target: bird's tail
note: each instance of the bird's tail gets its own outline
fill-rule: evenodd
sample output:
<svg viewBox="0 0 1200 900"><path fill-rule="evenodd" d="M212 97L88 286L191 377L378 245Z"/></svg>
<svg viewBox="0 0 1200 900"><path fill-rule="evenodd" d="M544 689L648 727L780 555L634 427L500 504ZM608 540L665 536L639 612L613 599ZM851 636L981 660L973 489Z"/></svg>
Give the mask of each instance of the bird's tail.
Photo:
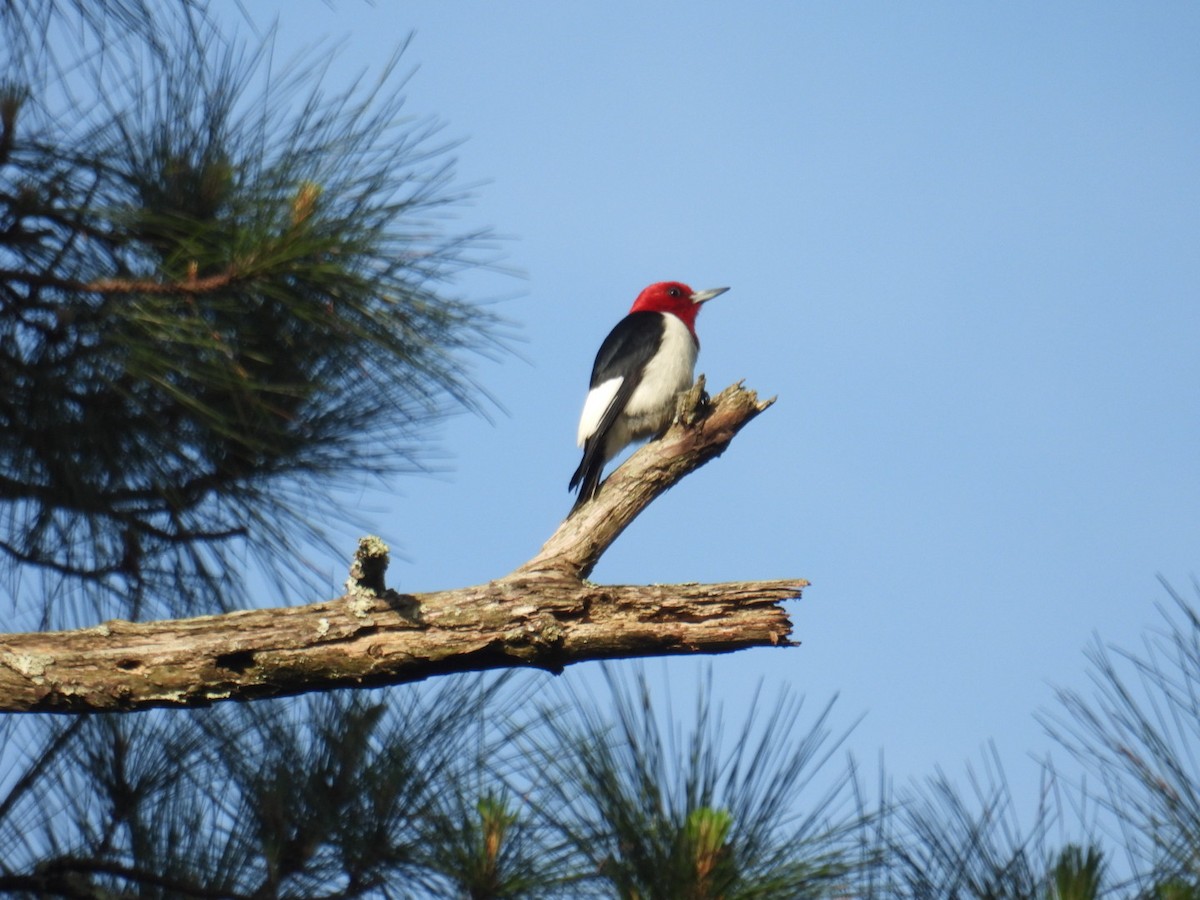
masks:
<svg viewBox="0 0 1200 900"><path fill-rule="evenodd" d="M582 505L595 497L599 490L600 482L605 460L594 440L587 440L583 457L578 467L569 482L569 491L579 487L578 495L572 508L572 513Z"/></svg>

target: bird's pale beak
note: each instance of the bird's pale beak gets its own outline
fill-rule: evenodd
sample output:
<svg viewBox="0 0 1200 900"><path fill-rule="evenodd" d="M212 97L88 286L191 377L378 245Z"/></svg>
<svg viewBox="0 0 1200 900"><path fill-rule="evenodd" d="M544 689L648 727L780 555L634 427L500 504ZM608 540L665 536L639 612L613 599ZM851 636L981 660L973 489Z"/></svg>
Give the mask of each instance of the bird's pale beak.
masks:
<svg viewBox="0 0 1200 900"><path fill-rule="evenodd" d="M690 298L694 304L698 305L708 301L724 293L730 289L728 286L718 288L694 292Z"/></svg>

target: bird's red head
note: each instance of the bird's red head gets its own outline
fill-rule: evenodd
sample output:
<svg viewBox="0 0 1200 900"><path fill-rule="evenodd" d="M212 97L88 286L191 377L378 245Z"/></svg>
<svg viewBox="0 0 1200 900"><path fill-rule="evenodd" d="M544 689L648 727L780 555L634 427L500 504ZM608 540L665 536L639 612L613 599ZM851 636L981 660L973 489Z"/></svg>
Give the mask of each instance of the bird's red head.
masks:
<svg viewBox="0 0 1200 900"><path fill-rule="evenodd" d="M644 311L670 313L680 318L694 334L696 317L702 304L728 290L724 288L695 292L685 284L678 282L659 282L649 286L640 293L631 308L630 312L640 312Z"/></svg>

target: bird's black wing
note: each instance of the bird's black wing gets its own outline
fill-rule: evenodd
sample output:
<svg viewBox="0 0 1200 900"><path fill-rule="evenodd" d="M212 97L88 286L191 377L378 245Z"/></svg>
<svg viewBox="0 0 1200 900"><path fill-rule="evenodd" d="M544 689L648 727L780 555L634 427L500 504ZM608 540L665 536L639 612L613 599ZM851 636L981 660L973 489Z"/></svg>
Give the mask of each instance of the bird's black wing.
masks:
<svg viewBox="0 0 1200 900"><path fill-rule="evenodd" d="M655 312L634 312L625 316L610 332L602 344L595 359L590 384L591 389L614 377L622 375L625 367L636 374L634 381L640 380L641 374L658 349L661 342L662 330L662 314ZM646 339L652 334L653 340Z"/></svg>

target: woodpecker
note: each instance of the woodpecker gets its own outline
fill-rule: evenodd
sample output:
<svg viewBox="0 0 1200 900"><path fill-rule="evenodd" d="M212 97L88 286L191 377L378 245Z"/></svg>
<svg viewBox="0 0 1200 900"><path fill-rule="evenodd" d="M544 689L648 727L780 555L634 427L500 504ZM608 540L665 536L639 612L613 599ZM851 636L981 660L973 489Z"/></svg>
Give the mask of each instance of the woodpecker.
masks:
<svg viewBox="0 0 1200 900"><path fill-rule="evenodd" d="M670 425L678 395L691 386L699 345L694 324L702 304L729 290L725 287L696 292L681 282L662 282L650 285L639 294L628 313L609 333L597 353L579 424L577 442L583 449L582 461L569 482L569 489L580 488L573 510L597 495L604 465L632 442L659 434Z"/></svg>

